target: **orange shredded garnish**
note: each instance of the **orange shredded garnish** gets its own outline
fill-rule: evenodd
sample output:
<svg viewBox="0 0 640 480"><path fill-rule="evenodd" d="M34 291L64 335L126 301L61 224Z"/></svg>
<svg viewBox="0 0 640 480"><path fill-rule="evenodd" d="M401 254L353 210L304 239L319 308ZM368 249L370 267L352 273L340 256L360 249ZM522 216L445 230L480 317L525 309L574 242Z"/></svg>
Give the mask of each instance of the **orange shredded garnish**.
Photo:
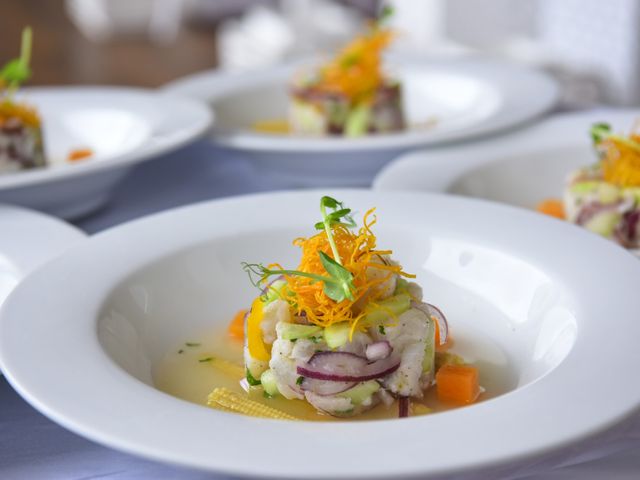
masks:
<svg viewBox="0 0 640 480"><path fill-rule="evenodd" d="M337 56L320 70L319 84L314 88L324 92L336 93L346 96L354 103L365 101L371 101L376 91L386 81L382 68L382 53L394 37L393 32L388 29L372 27L368 32L358 37L340 51Z"/></svg>
<svg viewBox="0 0 640 480"><path fill-rule="evenodd" d="M0 124L3 124L11 118L18 118L25 125L33 127L39 127L41 123L40 117L35 109L25 104L17 103L8 99L0 100Z"/></svg>
<svg viewBox="0 0 640 480"><path fill-rule="evenodd" d="M304 277L292 275L285 276L288 285L283 294L285 299L292 304L298 315L305 315L308 322L324 327L342 321L350 321L353 331L366 313L360 306L365 298L368 306L375 305L376 300L382 297L383 292L375 288L396 274L412 278L416 277L403 271L401 266L384 264L374 261L374 257L380 260L382 255L388 255L393 251L376 249L377 239L370 228L376 223L375 215L371 220L374 209L370 209L364 216L362 228L356 233L341 225L332 225L332 231L336 246L344 267L353 275L353 284L355 288L352 300L347 299L337 302L328 297L323 290L323 283ZM331 248L325 231L308 238L297 238L293 243L302 249L302 258L297 270L318 275L327 275L319 256L318 252L322 251L333 258ZM373 280L366 277L369 267L387 271L389 274ZM275 264L268 267L282 269L279 265Z"/></svg>
<svg viewBox="0 0 640 480"><path fill-rule="evenodd" d="M620 187L629 187L640 186L640 151L625 143L614 138L609 138L602 142L600 147L604 149L605 154L602 160L602 164L603 178L610 183ZM632 136L631 139L638 142L637 137Z"/></svg>

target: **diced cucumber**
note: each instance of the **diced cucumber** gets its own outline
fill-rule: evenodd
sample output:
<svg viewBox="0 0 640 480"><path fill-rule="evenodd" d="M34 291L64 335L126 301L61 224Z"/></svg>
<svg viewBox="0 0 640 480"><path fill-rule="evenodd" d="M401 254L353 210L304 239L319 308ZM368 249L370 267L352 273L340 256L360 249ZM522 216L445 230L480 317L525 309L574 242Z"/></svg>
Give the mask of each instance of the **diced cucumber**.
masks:
<svg viewBox="0 0 640 480"><path fill-rule="evenodd" d="M388 319L390 314L397 316L410 309L411 299L408 293L402 293L391 297L378 303L379 305L365 315L364 321L372 325L384 323L384 321Z"/></svg>
<svg viewBox="0 0 640 480"><path fill-rule="evenodd" d="M425 344L425 351L422 364L422 368L423 374L434 370L435 358L435 323L433 319L428 319L428 325L427 336Z"/></svg>
<svg viewBox="0 0 640 480"><path fill-rule="evenodd" d="M621 213L613 211L615 212L603 212L596 215L584 225L588 230L606 237L610 237L621 219Z"/></svg>
<svg viewBox="0 0 640 480"><path fill-rule="evenodd" d="M409 282L405 279L398 276L397 280L396 281L396 287L394 293L394 295L398 295L404 293L408 293L408 288Z"/></svg>
<svg viewBox="0 0 640 480"><path fill-rule="evenodd" d="M273 282L268 288L265 296L264 301L265 306L270 303L280 298L280 293L287 284L286 280L280 279Z"/></svg>
<svg viewBox="0 0 640 480"><path fill-rule="evenodd" d="M584 194L592 192L598 189L599 185L603 182L593 181L583 181L585 182L580 182L573 184L570 188L570 192L577 194Z"/></svg>
<svg viewBox="0 0 640 480"><path fill-rule="evenodd" d="M613 185L606 183L601 183L598 188L598 197L599 201L603 204L610 204L616 202L620 197L620 190Z"/></svg>
<svg viewBox="0 0 640 480"><path fill-rule="evenodd" d="M361 404L381 388L378 382L374 380L370 380L365 382L360 383L350 389L343 392L337 394L338 397L349 398L355 406Z"/></svg>
<svg viewBox="0 0 640 480"><path fill-rule="evenodd" d="M324 337L325 341L329 347L333 349L338 348L344 345L348 342L351 328L349 322L340 322L331 325L325 328L324 333Z"/></svg>
<svg viewBox="0 0 640 480"><path fill-rule="evenodd" d="M322 336L322 327L311 325L305 325L290 323L282 323L280 329L281 338L290 341L304 338L308 338L318 336Z"/></svg>
<svg viewBox="0 0 640 480"><path fill-rule="evenodd" d="M355 137L364 135L368 129L371 113L370 106L362 104L363 105L356 106L349 114L346 120L345 127L345 135L349 137Z"/></svg>
<svg viewBox="0 0 640 480"><path fill-rule="evenodd" d="M274 370L268 369L261 375L260 380L265 393L269 396L273 397L279 394L279 389L278 391Z"/></svg>

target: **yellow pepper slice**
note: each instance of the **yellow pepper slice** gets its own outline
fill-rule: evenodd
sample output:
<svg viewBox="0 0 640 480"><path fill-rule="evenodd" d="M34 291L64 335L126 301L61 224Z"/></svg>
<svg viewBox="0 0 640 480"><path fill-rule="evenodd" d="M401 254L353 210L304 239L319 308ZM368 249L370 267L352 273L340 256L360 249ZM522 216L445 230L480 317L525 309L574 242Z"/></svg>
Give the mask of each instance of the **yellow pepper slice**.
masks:
<svg viewBox="0 0 640 480"><path fill-rule="evenodd" d="M254 301L247 319L247 337L249 353L255 359L263 361L270 361L270 354L263 340L261 327L260 325L264 315L263 310L264 305L260 297L257 297Z"/></svg>

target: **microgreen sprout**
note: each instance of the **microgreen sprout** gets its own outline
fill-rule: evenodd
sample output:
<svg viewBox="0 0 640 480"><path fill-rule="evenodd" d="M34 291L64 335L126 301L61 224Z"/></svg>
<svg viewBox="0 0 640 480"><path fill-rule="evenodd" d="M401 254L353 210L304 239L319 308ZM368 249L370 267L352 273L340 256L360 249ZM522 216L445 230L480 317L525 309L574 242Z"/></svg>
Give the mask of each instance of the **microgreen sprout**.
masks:
<svg viewBox="0 0 640 480"><path fill-rule="evenodd" d="M342 265L341 259L334 240L331 226L338 224L351 228L355 227L356 223L351 215L351 209L345 208L342 203L329 196L322 196L320 204L320 208L323 220L315 224L315 228L319 230L325 230L335 261L340 265ZM326 213L328 208L334 210L330 213Z"/></svg>
<svg viewBox="0 0 640 480"><path fill-rule="evenodd" d="M32 38L32 32L29 26L22 31L21 50L20 57L10 61L0 70L0 79L6 88L11 92L15 91L21 84L28 80L31 75L31 70L29 66L31 54Z"/></svg>
<svg viewBox="0 0 640 480"><path fill-rule="evenodd" d="M632 139L621 135L614 134L610 125L606 123L595 123L590 130L590 134L595 147L597 146L605 140L610 139L625 145L639 152L640 152L640 144Z"/></svg>
<svg viewBox="0 0 640 480"><path fill-rule="evenodd" d="M275 275L287 275L304 277L309 278L314 281L319 281L324 283L324 292L328 297L337 302L341 302L345 299L353 300L353 277L351 273L328 256L323 252L318 252L322 263L328 274L327 276L310 273L296 270L280 269L270 269L260 264L249 264L245 262L242 263L243 270L248 273L251 283L258 288L262 288L262 286L268 277Z"/></svg>
<svg viewBox="0 0 640 480"><path fill-rule="evenodd" d="M260 264L250 264L244 261L241 266L249 276L251 283L258 288L262 288L268 277L275 275L285 275L305 277L315 281L319 281L324 283L323 291L328 297L337 302L347 299L354 300L353 293L354 289L352 273L343 266L333 235L332 227L337 224L349 228L357 226L351 214L351 209L345 208L342 203L329 196L322 196L320 204L320 208L322 216L322 221L315 224L316 229L325 231L334 257L332 258L324 252L317 251L327 275L322 275L295 270L281 269L270 269Z"/></svg>

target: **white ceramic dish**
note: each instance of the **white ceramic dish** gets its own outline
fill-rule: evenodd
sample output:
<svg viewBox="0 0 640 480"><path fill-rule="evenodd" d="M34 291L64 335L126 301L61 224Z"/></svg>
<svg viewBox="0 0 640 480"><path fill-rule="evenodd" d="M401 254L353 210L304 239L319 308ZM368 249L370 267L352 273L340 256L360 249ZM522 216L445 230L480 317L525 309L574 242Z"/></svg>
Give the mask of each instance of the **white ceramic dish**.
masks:
<svg viewBox="0 0 640 480"><path fill-rule="evenodd" d="M27 278L8 298L0 316L0 362L11 384L35 407L72 431L109 446L157 460L228 474L277 478L425 478L482 474L490 479L586 439L624 420L640 407L640 382L630 382L640 361L637 284L640 280L640 264L622 249L570 225L509 207L455 197L363 191L310 192L246 196L201 204L153 216L98 234ZM394 248L396 257L425 285L426 297L446 310L455 336L467 356L502 371L511 389L507 394L466 408L405 420L325 423L283 422L250 418L213 410L180 400L154 389L154 371L165 354L198 332L224 327L232 315L256 294L240 267L241 260L294 262L298 254L290 239L313 231L321 193L337 196L359 212L377 205L379 243ZM585 275L585 258L597 275ZM602 278L607 278L608 291L603 302ZM602 318L609 322L603 338Z"/></svg>
<svg viewBox="0 0 640 480"><path fill-rule="evenodd" d="M562 198L566 176L576 168L596 162L589 133L592 123L607 121L618 132L628 132L636 119L640 117L640 111L622 110L602 110L594 112L559 115L549 118L529 128L496 139L434 151L422 150L405 155L392 162L379 173L374 182L374 189L385 190L443 192L488 199L531 209L546 198Z"/></svg>
<svg viewBox="0 0 640 480"><path fill-rule="evenodd" d="M216 143L245 152L261 172L298 185L368 185L377 171L392 158L409 149L468 139L508 129L539 116L553 107L557 99L557 85L544 74L513 65L478 59L440 61L397 57L390 60L389 67L403 84L405 112L412 127L405 132L359 138L319 138L288 135L270 135L257 133L250 128L256 121L287 117L287 86L294 72L309 67L309 61L258 72L232 74L213 71L196 74L168 85L165 90L206 101L213 107L217 120L213 136ZM437 124L428 128L418 127L435 119Z"/></svg>
<svg viewBox="0 0 640 480"><path fill-rule="evenodd" d="M115 185L135 163L176 149L203 134L210 125L212 118L210 110L196 100L180 98L150 90L114 87L48 87L44 88L25 88L20 96L38 109L42 117L46 153L52 164L45 168L0 175L0 201L27 206L66 218L78 217L104 204ZM89 148L95 153L91 158L71 164L65 160L70 151L79 148Z"/></svg>
<svg viewBox="0 0 640 480"><path fill-rule="evenodd" d="M36 268L60 254L86 237L82 231L66 223L43 214L22 208L5 205L0 205L0 305L18 283Z"/></svg>

